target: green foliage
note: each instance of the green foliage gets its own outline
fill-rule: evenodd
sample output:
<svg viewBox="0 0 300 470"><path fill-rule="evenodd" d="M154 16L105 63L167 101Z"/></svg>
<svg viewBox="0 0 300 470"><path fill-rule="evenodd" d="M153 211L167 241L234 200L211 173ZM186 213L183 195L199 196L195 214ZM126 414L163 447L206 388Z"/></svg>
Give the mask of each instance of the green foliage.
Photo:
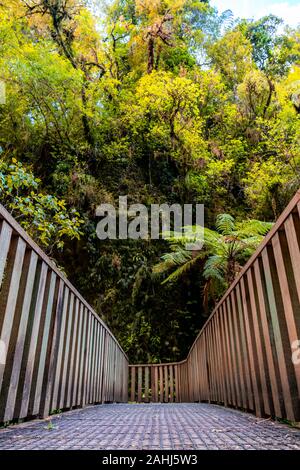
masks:
<svg viewBox="0 0 300 470"><path fill-rule="evenodd" d="M12 214L29 234L42 246L50 253L55 245L56 249L63 249L66 239L79 239L81 234L80 229L83 221L79 218L79 213L73 209L68 210L65 201L52 195L46 194L39 192L40 180L34 176L30 170L26 170L22 164L13 158L10 164L0 158L0 192L1 202Z"/></svg>
<svg viewBox="0 0 300 470"><path fill-rule="evenodd" d="M206 281L204 288L204 292L210 292L215 302L221 297L240 271L242 266L256 249L273 224L256 220L246 220L238 222L229 214L219 214L216 219L216 231L208 229L204 229L204 243L203 248L199 251L190 251L186 248L186 244L193 239L198 240L196 226L191 230L186 228L185 236L178 238L174 232L169 238L172 251L162 256L162 262L154 266L154 273L161 274L173 270L163 282L164 283L178 280L184 276L189 274L192 268L196 266L203 270L203 276ZM204 294L204 302L208 300Z"/></svg>
<svg viewBox="0 0 300 470"><path fill-rule="evenodd" d="M208 46L208 53L213 63L221 72L226 84L230 87L233 87L242 81L246 73L251 70L251 45L249 41L242 32L238 31L229 31L222 37Z"/></svg>
<svg viewBox="0 0 300 470"><path fill-rule="evenodd" d="M287 73L290 67L295 61L297 58L297 54L295 54L293 38L288 36L287 34L278 34L278 30L283 24L283 20L273 15L269 15L260 19L257 21L244 22L241 26L252 45L252 52L253 58L258 68L266 73L266 75L273 78L283 76Z"/></svg>

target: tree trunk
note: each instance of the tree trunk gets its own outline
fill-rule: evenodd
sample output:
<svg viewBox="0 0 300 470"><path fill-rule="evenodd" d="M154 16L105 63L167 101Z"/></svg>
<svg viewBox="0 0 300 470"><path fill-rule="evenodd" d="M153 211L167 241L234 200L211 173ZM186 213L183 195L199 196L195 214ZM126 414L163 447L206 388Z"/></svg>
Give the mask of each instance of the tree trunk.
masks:
<svg viewBox="0 0 300 470"><path fill-rule="evenodd" d="M161 53L161 46L159 45L157 49L155 63L155 70L158 70L159 66L160 59Z"/></svg>
<svg viewBox="0 0 300 470"><path fill-rule="evenodd" d="M228 260L226 276L226 281L228 285L228 287L232 284L235 279L236 271L236 264L234 259L230 259Z"/></svg>
<svg viewBox="0 0 300 470"><path fill-rule="evenodd" d="M267 111L271 103L273 92L275 91L275 87L272 81L268 77L269 91L268 98L264 108L263 115L265 117Z"/></svg>
<svg viewBox="0 0 300 470"><path fill-rule="evenodd" d="M95 141L94 137L92 133L90 124L87 115L83 111L82 118L82 123L85 137L88 143L93 147L94 147ZM82 86L81 94L82 96L82 101L84 110L85 110L87 106L86 87L86 83L84 82Z"/></svg>
<svg viewBox="0 0 300 470"><path fill-rule="evenodd" d="M153 70L154 66L154 40L151 36L149 39L148 46L148 67L147 71L149 75Z"/></svg>

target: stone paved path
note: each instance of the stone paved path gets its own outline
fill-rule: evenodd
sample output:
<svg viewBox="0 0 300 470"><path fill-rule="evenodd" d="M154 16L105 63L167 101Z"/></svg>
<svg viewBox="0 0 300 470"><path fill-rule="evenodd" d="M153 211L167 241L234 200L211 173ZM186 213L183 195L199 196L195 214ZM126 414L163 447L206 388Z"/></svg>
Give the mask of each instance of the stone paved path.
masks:
<svg viewBox="0 0 300 470"><path fill-rule="evenodd" d="M0 449L24 449L28 450L61 449L118 449L122 450L139 449L200 449L300 449L300 430L292 428L267 420L261 420L251 415L237 411L207 404L110 404L90 407L65 413L57 417L52 418L50 426L48 421L37 421L8 428L0 431Z"/></svg>

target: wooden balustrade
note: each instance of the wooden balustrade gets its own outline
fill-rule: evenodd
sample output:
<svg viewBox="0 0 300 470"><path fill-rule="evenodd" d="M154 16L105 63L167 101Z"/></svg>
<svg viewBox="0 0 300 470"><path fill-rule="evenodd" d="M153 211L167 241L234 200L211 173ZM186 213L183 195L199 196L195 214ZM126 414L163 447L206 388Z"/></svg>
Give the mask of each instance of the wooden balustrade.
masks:
<svg viewBox="0 0 300 470"><path fill-rule="evenodd" d="M94 403L113 402L127 402L128 380L128 360L122 349L110 331L88 304L42 251L28 236L0 204L0 384L0 422L4 422L36 416L47 416L54 410L63 410Z"/></svg>
<svg viewBox="0 0 300 470"><path fill-rule="evenodd" d="M180 365L179 363L170 363L166 364L136 365L129 366L129 400L132 402L146 403L153 402L171 403L172 402L180 402L180 378L178 372Z"/></svg>
<svg viewBox="0 0 300 470"><path fill-rule="evenodd" d="M300 331L300 191L295 196L268 235L213 311L194 343L185 361L170 364L130 365L129 401L135 402L211 402L255 412L259 416L274 416L300 422L300 353L299 349ZM0 422L36 416L46 416L53 410L84 406L88 404L114 401L126 402L128 398L128 360L121 347L106 326L81 296L1 205L0 208Z"/></svg>
<svg viewBox="0 0 300 470"><path fill-rule="evenodd" d="M299 190L293 199L235 281L218 304L198 336L191 349L187 359L189 389L188 396L189 401L209 401L255 412L257 416L271 416L288 419L292 421L300 421L300 349L296 350L300 336L300 193Z"/></svg>
<svg viewBox="0 0 300 470"><path fill-rule="evenodd" d="M300 421L300 351L299 347L300 333L300 191L295 196L260 246L218 304L199 334L192 347L186 360L177 364L172 364L172 370L176 370L177 381L171 395L169 384L170 372L165 372L164 365L146 366L130 366L132 387L130 397L131 401L152 401L211 402L255 412L257 416L271 416L288 419L292 421ZM149 372L154 370L154 380L149 387Z"/></svg>

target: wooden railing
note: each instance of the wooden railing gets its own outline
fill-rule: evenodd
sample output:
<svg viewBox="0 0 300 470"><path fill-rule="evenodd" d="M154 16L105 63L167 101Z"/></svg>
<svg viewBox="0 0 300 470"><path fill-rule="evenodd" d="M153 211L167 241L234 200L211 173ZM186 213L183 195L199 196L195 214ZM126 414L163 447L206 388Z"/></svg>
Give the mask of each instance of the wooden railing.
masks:
<svg viewBox="0 0 300 470"><path fill-rule="evenodd" d="M148 402L175 402L179 401L179 392L180 388L178 372L179 364L169 363L167 364L159 364L131 366L129 368L129 393L131 402L147 403Z"/></svg>
<svg viewBox="0 0 300 470"><path fill-rule="evenodd" d="M130 365L130 384L129 401L192 402L204 401L221 404L255 412L259 416L274 416L300 422L300 369L299 354L295 354L300 337L300 192L298 192L261 245L216 307L195 341L186 360L176 364ZM128 364L126 356L115 338L87 303L1 205L0 208L0 422L37 416L47 416L51 411L111 401L126 402L128 398Z"/></svg>
<svg viewBox="0 0 300 470"><path fill-rule="evenodd" d="M300 421L300 363L296 348L300 338L300 193L299 190L293 199L258 249L218 304L196 339L186 360L173 366L180 378L176 390L176 400L189 402L208 401L255 412L257 416L271 416L288 419L292 421ZM140 378L138 393L131 394L131 399L135 398L139 401L148 394L143 392L142 379ZM158 384L154 382L154 397L157 397ZM146 370L144 366L131 367L131 374L140 367ZM165 394L161 390L160 399ZM142 377L144 372L139 372Z"/></svg>
<svg viewBox="0 0 300 470"><path fill-rule="evenodd" d="M168 403L189 401L187 360L177 363L155 364L142 364L129 366L129 398L130 402L145 403Z"/></svg>
<svg viewBox="0 0 300 470"><path fill-rule="evenodd" d="M110 331L88 304L42 251L28 236L4 208L0 204L0 394L0 423L36 416L48 416L51 411L82 407L87 404L109 402L127 402L128 388L128 364L127 357Z"/></svg>
<svg viewBox="0 0 300 470"><path fill-rule="evenodd" d="M299 190L293 199L263 242L218 304L194 343L187 359L189 382L189 400L194 401L209 401L253 411L259 416L274 416L300 422L300 362L292 359L300 337L300 194Z"/></svg>

